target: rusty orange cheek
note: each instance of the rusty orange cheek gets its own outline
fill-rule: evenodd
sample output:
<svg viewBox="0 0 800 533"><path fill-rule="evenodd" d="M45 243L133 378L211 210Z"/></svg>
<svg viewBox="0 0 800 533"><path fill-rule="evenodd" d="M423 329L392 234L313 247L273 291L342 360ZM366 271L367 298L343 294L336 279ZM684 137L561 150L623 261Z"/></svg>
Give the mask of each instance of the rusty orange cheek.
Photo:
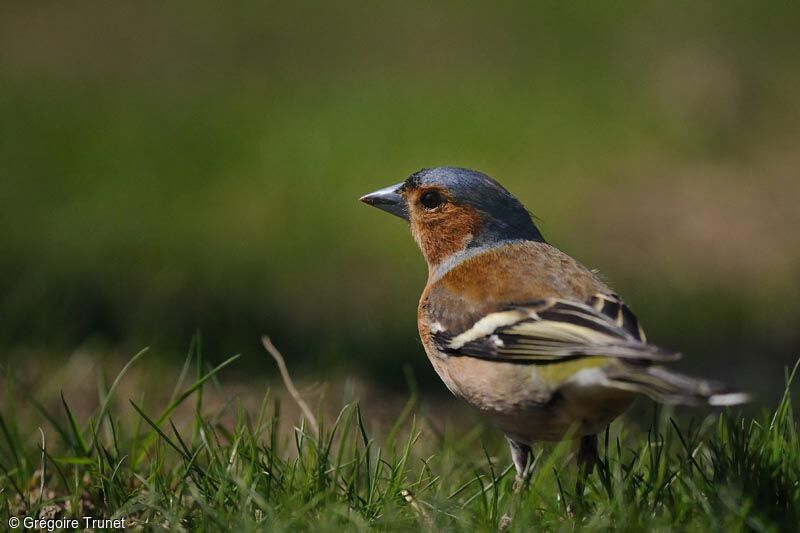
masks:
<svg viewBox="0 0 800 533"><path fill-rule="evenodd" d="M447 204L438 210L428 211L416 208L412 214L412 230L427 261L431 265L436 265L453 253L463 250L480 230L482 225L482 218L479 212L473 208Z"/></svg>

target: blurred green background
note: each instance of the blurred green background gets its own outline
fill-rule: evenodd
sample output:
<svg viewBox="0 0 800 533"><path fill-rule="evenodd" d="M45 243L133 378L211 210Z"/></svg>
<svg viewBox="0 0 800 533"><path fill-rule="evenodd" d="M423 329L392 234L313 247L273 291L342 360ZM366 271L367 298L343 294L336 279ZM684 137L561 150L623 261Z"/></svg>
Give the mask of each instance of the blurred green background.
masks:
<svg viewBox="0 0 800 533"><path fill-rule="evenodd" d="M684 369L716 375L768 395L778 390L784 367L800 355L800 11L794 3L717 2L497 2L267 2L5 3L0 4L0 345L5 361L64 355L77 349L131 353L146 344L178 361L198 328L211 357L243 352L245 369L273 372L257 340L269 332L296 372L311 376L360 375L384 384L404 384L400 367L409 363L423 382L435 380L416 337L415 309L426 276L423 263L403 223L357 202L359 195L401 180L423 166L470 166L494 176L536 213L547 239L605 276L639 314L652 340L685 352Z"/></svg>

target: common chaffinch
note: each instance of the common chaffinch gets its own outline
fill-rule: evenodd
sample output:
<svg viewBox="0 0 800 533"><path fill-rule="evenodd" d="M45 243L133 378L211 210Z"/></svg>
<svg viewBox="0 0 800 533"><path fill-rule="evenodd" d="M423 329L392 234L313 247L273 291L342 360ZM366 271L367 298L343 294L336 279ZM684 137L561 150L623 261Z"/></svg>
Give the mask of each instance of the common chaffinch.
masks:
<svg viewBox="0 0 800 533"><path fill-rule="evenodd" d="M503 187L483 173L463 168L444 167L420 170L403 182L363 196L360 200L406 220L428 266L428 278L418 306L418 328L427 356L447 388L489 417L505 433L519 480L529 476L533 442L581 438L577 456L579 471L578 491L598 460L596 435L627 408L637 394L643 394L663 403L725 406L747 402L747 395L731 390L723 384L681 375L658 364L676 361L681 354L648 343L634 313L596 274L545 241L525 207Z"/></svg>

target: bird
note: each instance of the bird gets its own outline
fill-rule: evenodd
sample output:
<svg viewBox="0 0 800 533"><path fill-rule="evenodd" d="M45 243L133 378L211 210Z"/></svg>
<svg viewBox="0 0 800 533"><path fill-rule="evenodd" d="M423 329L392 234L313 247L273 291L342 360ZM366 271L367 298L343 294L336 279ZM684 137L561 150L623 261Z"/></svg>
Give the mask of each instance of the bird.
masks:
<svg viewBox="0 0 800 533"><path fill-rule="evenodd" d="M749 396L722 383L683 375L664 366L681 358L680 353L649 343L634 313L600 276L545 240L528 209L506 189L488 175L467 168L439 167L416 171L404 181L360 197L361 201L405 220L428 266L427 282L420 299L417 312L418 334L431 365L448 389L489 418L506 436L518 483L526 484L532 474L534 443L578 439L576 493L583 493L585 483L599 461L597 436L640 395L668 404L731 406L749 401Z"/></svg>

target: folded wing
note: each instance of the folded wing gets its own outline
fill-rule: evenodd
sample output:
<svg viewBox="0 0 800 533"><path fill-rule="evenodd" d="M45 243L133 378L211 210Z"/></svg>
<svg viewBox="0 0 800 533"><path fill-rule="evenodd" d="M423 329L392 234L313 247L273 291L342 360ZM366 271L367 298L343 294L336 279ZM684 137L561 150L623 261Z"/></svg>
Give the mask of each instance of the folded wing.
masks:
<svg viewBox="0 0 800 533"><path fill-rule="evenodd" d="M456 333L441 329L434 329L433 338L440 351L450 355L476 357L485 359L530 364L546 364L585 357L598 356L611 357L634 361L672 361L679 358L680 354L647 343L635 317L628 307L614 294L597 294L584 303L553 298L549 298L523 305L514 305L486 315L464 331Z"/></svg>

